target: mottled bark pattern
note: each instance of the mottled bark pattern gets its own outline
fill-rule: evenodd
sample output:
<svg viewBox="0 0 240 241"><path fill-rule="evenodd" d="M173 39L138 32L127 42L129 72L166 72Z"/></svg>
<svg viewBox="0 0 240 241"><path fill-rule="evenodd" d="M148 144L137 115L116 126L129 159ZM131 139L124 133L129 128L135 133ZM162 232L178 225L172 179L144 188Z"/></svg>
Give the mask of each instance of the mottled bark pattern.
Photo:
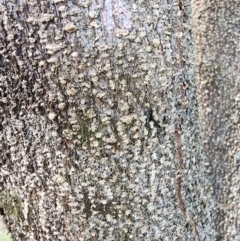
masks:
<svg viewBox="0 0 240 241"><path fill-rule="evenodd" d="M1 111L0 134L1 142L0 167L1 207L4 211L6 223L15 240L60 240L64 241L109 240L134 240L138 241L169 240L214 240L212 213L215 205L208 194L208 183L205 179L201 148L198 129L196 92L193 67L193 51L190 13L190 1L155 1L65 0L0 1L0 91Z"/></svg>
<svg viewBox="0 0 240 241"><path fill-rule="evenodd" d="M216 224L218 236L216 240L240 240L240 136L240 121L239 117L240 111L240 43L239 39L240 33L240 0L217 0L213 1L201 0L193 0L193 11L194 21L193 28L195 32L196 48L196 67L201 125L206 159L213 186L213 193L218 204Z"/></svg>

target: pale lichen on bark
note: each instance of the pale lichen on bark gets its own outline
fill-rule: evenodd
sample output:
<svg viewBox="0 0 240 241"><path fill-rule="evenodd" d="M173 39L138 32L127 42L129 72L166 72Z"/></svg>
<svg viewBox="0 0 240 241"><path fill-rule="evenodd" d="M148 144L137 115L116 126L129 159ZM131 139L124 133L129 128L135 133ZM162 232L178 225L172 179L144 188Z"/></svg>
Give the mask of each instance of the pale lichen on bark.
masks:
<svg viewBox="0 0 240 241"><path fill-rule="evenodd" d="M0 9L2 15L0 36L1 52L0 66L1 128L1 188L23 202L21 219L16 219L10 215L6 214L6 222L15 240L195 240L196 230L200 240L213 240L213 226L211 214L214 209L214 204L208 195L208 186L205 177L198 131L196 89L194 77L190 10L190 1L119 1L60 1L30 1L2 2ZM180 190L189 214L196 222L196 227L184 217L179 206L174 185L179 163L175 142L172 133L177 130L181 138L181 160L184 167L181 174L182 185Z"/></svg>

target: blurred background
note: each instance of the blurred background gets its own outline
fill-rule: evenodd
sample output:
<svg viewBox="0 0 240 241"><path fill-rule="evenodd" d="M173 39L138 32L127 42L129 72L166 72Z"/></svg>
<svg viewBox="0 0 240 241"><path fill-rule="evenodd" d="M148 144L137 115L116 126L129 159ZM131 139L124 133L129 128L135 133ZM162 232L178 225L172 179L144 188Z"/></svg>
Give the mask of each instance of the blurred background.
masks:
<svg viewBox="0 0 240 241"><path fill-rule="evenodd" d="M9 241L13 240L11 238L11 236L8 232L6 228L4 223L3 222L1 215L0 218L0 241Z"/></svg>

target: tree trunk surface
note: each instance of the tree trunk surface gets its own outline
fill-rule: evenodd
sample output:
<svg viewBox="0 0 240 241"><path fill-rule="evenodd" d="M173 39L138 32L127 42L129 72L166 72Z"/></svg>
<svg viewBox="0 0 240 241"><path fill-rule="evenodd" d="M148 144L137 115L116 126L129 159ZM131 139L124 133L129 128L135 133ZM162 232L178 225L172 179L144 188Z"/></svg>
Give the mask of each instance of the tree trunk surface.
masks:
<svg viewBox="0 0 240 241"><path fill-rule="evenodd" d="M214 1L200 0L193 0L193 25L196 50L196 75L198 87L199 110L202 138L204 147L204 151L213 186L212 189L217 205L216 226L218 235L216 240L240 240L240 135L240 121L239 117L240 111L240 43L239 39L240 33L240 13L239 15L240 4L240 0L218 0Z"/></svg>
<svg viewBox="0 0 240 241"><path fill-rule="evenodd" d="M0 183L1 193L0 210L11 233L14 240L60 240L64 241L109 240L142 240L146 241L173 240L195 241L214 240L214 216L215 203L210 194L209 184L203 159L203 152L198 125L197 105L190 0L182 1L130 1L90 0L54 0L44 1L31 0L27 1L0 1L0 95L1 99L0 128ZM228 94L234 97L238 95Z"/></svg>

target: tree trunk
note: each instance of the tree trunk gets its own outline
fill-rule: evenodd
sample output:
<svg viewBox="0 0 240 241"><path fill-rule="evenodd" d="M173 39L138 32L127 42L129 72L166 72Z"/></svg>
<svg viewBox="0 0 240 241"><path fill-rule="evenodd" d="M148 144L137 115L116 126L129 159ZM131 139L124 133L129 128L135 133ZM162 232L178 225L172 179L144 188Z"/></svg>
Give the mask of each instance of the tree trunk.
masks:
<svg viewBox="0 0 240 241"><path fill-rule="evenodd" d="M193 12L194 20L193 28L195 32L196 46L196 71L198 86L198 96L199 100L201 129L205 155L212 181L213 186L212 190L217 204L216 225L218 236L217 240L240 240L240 169L240 127L239 123L240 103L240 79L239 75L240 67L240 44L239 40L240 32L240 18L239 14L240 4L239 0L217 0L213 2L202 0L195 0L193 3Z"/></svg>
<svg viewBox="0 0 240 241"><path fill-rule="evenodd" d="M199 136L192 36L190 0L182 1L135 1L131 4L125 0L112 1L108 0L88 1L61 0L41 1L3 1L0 6L1 18L0 42L1 46L0 65L1 127L1 153L0 164L1 208L5 215L5 220L14 240L137 240L210 240L214 240L214 224L212 215L214 211L215 204L211 197L203 163L202 146Z"/></svg>

